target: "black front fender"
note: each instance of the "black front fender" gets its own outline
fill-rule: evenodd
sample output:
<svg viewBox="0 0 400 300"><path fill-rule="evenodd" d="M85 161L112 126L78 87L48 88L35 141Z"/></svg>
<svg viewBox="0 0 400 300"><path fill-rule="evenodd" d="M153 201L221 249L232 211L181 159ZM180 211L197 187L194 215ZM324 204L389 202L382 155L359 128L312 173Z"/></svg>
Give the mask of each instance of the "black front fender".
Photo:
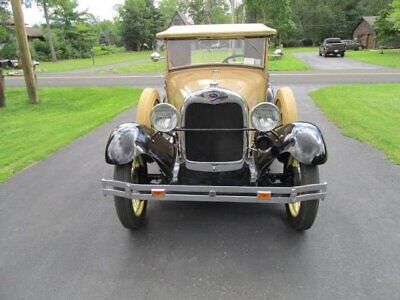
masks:
<svg viewBox="0 0 400 300"><path fill-rule="evenodd" d="M160 134L155 132L154 130L143 125L140 125L136 123L126 123L120 125L113 130L108 140L105 152L105 159L107 163L115 165L122 165L132 162L138 155L143 155L151 161L155 161L166 176L172 178L173 170L177 152L176 147L172 144Z"/></svg>
<svg viewBox="0 0 400 300"><path fill-rule="evenodd" d="M319 128L314 124L303 122L294 122L296 123L287 124L275 130L279 136L284 136L280 153L281 157L288 153L292 155L296 160L304 164L311 165L315 165L324 164L327 160L328 157L327 152L327 148L322 134Z"/></svg>

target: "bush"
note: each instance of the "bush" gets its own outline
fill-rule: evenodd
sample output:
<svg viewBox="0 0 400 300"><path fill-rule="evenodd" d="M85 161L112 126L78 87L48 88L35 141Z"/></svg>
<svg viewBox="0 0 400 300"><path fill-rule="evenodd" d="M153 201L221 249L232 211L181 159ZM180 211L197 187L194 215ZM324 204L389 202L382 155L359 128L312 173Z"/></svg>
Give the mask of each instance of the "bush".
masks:
<svg viewBox="0 0 400 300"><path fill-rule="evenodd" d="M51 57L49 46L47 42L36 39L31 42L31 49L33 49L32 54L33 58L39 61L48 61L52 58ZM34 52L35 54L35 55L33 54Z"/></svg>
<svg viewBox="0 0 400 300"><path fill-rule="evenodd" d="M18 59L19 53L18 45L16 40L12 35L10 38L3 46L0 50L0 58L5 59Z"/></svg>
<svg viewBox="0 0 400 300"><path fill-rule="evenodd" d="M118 47L115 45L109 45L101 44L103 45L93 47L93 52L95 56L108 55L106 54L120 53L125 51L126 50L122 47Z"/></svg>
<svg viewBox="0 0 400 300"><path fill-rule="evenodd" d="M303 39L301 42L302 46L306 47L310 47L313 46L313 40L311 39Z"/></svg>
<svg viewBox="0 0 400 300"><path fill-rule="evenodd" d="M285 41L282 43L284 47L295 47L299 46L299 42L296 40L287 40L289 41Z"/></svg>

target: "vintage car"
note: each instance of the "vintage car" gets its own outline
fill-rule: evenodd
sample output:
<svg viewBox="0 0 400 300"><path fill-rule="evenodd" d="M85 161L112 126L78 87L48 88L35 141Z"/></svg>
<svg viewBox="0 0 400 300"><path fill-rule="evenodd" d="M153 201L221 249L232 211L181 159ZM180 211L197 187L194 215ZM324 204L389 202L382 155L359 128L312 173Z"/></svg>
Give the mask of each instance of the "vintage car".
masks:
<svg viewBox="0 0 400 300"><path fill-rule="evenodd" d="M318 127L310 123L298 121L296 103L292 91L287 87L279 89L275 95L269 85L267 68L268 38L277 32L262 24L230 24L218 25L173 26L158 34L156 38L164 40L166 52L165 97L161 96L155 88L145 88L139 100L135 122L123 124L115 128L108 140L105 153L106 162L115 166L113 180L102 179L102 190L104 195L114 196L116 211L123 226L130 229L138 228L145 219L147 201L202 201L211 202L278 203L285 204L288 222L295 230L302 231L311 227L317 214L319 201L325 198L326 184L319 181L318 166L327 162L327 151L323 136ZM154 52L151 58L156 61L162 57ZM210 47L216 44L220 45L217 49Z"/></svg>

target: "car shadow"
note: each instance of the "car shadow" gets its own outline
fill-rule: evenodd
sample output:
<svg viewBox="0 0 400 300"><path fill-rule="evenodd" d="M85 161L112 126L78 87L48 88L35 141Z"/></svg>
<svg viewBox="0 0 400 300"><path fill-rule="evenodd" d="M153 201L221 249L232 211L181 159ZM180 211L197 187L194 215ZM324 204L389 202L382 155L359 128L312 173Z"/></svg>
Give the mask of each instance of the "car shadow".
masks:
<svg viewBox="0 0 400 300"><path fill-rule="evenodd" d="M242 244L256 252L268 246L269 242L277 243L285 247L297 247L303 243L306 238L306 234L292 229L286 221L286 214L284 205L274 204L217 203L203 202L160 202L151 202L148 206L147 219L144 225L137 230L129 232L130 241L136 250L145 249L150 245L157 243L158 247L167 248L173 245L201 249L205 251L216 251L230 244L231 248L240 248Z"/></svg>

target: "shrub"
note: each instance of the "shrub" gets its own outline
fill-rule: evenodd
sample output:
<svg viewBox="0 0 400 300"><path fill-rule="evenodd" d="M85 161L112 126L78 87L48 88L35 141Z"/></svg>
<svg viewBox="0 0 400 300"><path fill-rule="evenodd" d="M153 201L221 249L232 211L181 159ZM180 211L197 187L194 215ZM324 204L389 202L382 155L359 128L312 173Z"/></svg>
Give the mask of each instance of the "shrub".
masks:
<svg viewBox="0 0 400 300"><path fill-rule="evenodd" d="M282 43L284 47L295 47L299 46L299 42L296 40L287 40L289 41L285 41Z"/></svg>
<svg viewBox="0 0 400 300"><path fill-rule="evenodd" d="M115 45L109 45L101 44L103 45L93 47L93 52L95 56L98 56L110 54L123 52L126 50L122 47L118 47Z"/></svg>
<svg viewBox="0 0 400 300"><path fill-rule="evenodd" d="M313 46L313 40L311 39L304 39L302 41L301 40L302 46L309 47Z"/></svg>

